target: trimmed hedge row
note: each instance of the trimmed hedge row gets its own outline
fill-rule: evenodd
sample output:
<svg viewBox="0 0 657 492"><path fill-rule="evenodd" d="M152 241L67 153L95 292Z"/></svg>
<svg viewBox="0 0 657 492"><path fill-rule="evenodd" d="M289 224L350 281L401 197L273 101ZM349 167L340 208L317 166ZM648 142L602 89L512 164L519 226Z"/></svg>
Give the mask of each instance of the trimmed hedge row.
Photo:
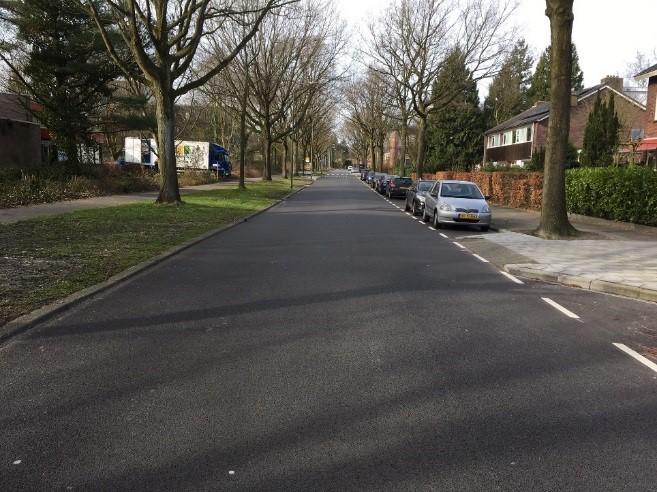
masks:
<svg viewBox="0 0 657 492"><path fill-rule="evenodd" d="M641 167L593 167L572 169L566 172L566 198L568 211L572 213L653 226L657 226L657 172L649 168ZM490 195L492 203L518 208L540 210L542 198L543 174L535 172L441 172L434 174L423 174L424 179L455 179L475 182L485 195Z"/></svg>
<svg viewBox="0 0 657 492"><path fill-rule="evenodd" d="M595 167L569 170L566 176L566 199L569 212L608 219L657 226L657 172L649 168L641 167Z"/></svg>

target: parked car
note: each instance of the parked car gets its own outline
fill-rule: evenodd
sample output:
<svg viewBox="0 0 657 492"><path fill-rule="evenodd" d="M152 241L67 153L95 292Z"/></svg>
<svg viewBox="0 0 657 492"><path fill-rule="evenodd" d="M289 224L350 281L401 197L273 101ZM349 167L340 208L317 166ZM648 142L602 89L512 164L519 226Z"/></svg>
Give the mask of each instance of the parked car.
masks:
<svg viewBox="0 0 657 492"><path fill-rule="evenodd" d="M366 168L364 168L360 170L360 177L361 181L365 181L370 171Z"/></svg>
<svg viewBox="0 0 657 492"><path fill-rule="evenodd" d="M384 173L374 172L369 182L370 186L371 187L375 189L378 181L381 177L385 175Z"/></svg>
<svg viewBox="0 0 657 492"><path fill-rule="evenodd" d="M405 197L409 189L413 183L411 178L407 177L397 177L389 180L386 190L387 198L400 197Z"/></svg>
<svg viewBox="0 0 657 492"><path fill-rule="evenodd" d="M395 178L399 176L392 175L382 174L380 178L377 181L376 185L376 189L379 193L383 195L386 194L387 188L387 186L390 180Z"/></svg>
<svg viewBox="0 0 657 492"><path fill-rule="evenodd" d="M434 227L439 229L443 224L476 225L483 231L488 231L491 223L492 216L490 208L486 201L488 197L485 197L475 183L464 181L437 181L425 196L425 206L421 216L424 222L431 220Z"/></svg>
<svg viewBox="0 0 657 492"><path fill-rule="evenodd" d="M405 210L410 211L414 215L420 215L424 209L425 203L425 195L431 188L435 184L436 180L418 180L410 187L406 195Z"/></svg>
<svg viewBox="0 0 657 492"><path fill-rule="evenodd" d="M347 167L347 171L350 172L354 171L353 170L353 166L351 165L350 165Z"/></svg>

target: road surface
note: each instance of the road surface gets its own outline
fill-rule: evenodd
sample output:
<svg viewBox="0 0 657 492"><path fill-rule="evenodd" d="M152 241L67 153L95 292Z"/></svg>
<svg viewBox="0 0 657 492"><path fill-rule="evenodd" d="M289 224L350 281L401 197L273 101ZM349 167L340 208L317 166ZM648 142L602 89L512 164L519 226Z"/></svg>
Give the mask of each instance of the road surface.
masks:
<svg viewBox="0 0 657 492"><path fill-rule="evenodd" d="M657 373L612 344L650 345L657 309L651 304L539 283L517 283L457 244L460 230L435 231L397 209L401 201L388 202L351 176L329 176L264 214L200 244L0 346L0 489L5 490L541 490L654 490L657 479Z"/></svg>

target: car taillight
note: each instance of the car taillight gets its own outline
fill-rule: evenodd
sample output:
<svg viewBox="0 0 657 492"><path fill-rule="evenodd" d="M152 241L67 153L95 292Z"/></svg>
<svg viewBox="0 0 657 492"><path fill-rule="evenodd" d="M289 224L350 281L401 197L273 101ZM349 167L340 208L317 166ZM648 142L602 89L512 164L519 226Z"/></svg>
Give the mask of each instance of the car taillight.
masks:
<svg viewBox="0 0 657 492"><path fill-rule="evenodd" d="M389 185L391 187L395 187L395 186L394 182L390 182Z"/></svg>

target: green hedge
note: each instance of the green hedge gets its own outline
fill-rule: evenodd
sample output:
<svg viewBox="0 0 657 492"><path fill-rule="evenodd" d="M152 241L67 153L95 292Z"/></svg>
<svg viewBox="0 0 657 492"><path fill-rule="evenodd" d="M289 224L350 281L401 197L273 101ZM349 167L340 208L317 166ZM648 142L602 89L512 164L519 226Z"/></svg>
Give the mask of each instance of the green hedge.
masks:
<svg viewBox="0 0 657 492"><path fill-rule="evenodd" d="M568 170L566 176L566 195L568 212L614 220L657 226L657 172L649 168L639 167L596 167L592 168L581 168Z"/></svg>

